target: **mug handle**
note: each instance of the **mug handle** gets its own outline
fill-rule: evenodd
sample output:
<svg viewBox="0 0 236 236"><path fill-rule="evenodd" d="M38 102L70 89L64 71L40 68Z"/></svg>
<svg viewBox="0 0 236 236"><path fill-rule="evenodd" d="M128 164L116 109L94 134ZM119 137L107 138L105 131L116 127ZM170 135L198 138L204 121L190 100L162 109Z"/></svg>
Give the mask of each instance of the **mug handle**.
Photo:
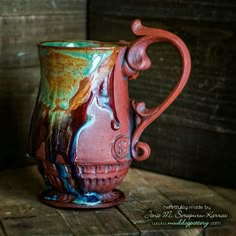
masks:
<svg viewBox="0 0 236 236"><path fill-rule="evenodd" d="M176 98L180 93L186 84L187 81L190 74L191 65L191 61L189 52L185 44L179 37L172 33L164 30L146 27L142 25L139 19L133 21L131 28L132 32L137 36L142 36L131 43L130 47L126 55L126 59L123 65L122 70L123 74L127 76L130 79L135 79L138 75L138 71L147 70L151 66L151 62L149 58L146 53L146 48L152 43L161 41L168 42L174 45L178 50L180 54L182 61L182 73L178 82L176 86L165 100L159 105L153 108L146 108L146 104L143 102L139 102L131 101L132 106L136 114L136 128L133 134L131 141L131 151L133 159L137 161L141 161L147 159L149 156L151 151L149 145L146 143L139 141L141 135L145 128L163 113L167 108Z"/></svg>

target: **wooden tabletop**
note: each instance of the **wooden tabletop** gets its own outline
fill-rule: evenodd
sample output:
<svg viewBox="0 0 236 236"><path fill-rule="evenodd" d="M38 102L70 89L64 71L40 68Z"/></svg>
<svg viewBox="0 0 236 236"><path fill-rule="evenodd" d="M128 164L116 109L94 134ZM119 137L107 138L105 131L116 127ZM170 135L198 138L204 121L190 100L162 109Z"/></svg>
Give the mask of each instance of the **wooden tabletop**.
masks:
<svg viewBox="0 0 236 236"><path fill-rule="evenodd" d="M52 208L41 203L37 200L37 194L44 189L43 182L37 171L35 166L12 170L8 170L0 172L0 236L48 236L115 235L145 235L210 236L214 235L231 236L236 235L236 190L206 185L136 169L130 169L129 173L119 188L126 194L126 201L118 207L96 210L64 210Z"/></svg>

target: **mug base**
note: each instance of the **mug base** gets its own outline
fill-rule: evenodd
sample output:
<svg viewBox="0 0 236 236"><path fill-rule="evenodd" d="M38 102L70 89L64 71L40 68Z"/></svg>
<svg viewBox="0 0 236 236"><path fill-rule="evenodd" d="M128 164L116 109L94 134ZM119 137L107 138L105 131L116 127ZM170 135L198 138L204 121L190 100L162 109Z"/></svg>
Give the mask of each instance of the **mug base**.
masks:
<svg viewBox="0 0 236 236"><path fill-rule="evenodd" d="M68 198L68 196L72 196L71 195L59 193L57 191L56 193L52 190L47 190L39 194L39 199L42 203L58 208L77 209L81 209L102 208L107 208L115 206L120 204L124 202L125 200L125 196L123 192L117 189L115 189L110 192L102 194L98 194L99 200L99 201L93 203L89 202L83 200L83 201L80 200L81 198L85 199L84 195L80 195L82 196L75 198L74 196ZM66 195L67 197L64 196ZM78 200L79 197L79 201Z"/></svg>

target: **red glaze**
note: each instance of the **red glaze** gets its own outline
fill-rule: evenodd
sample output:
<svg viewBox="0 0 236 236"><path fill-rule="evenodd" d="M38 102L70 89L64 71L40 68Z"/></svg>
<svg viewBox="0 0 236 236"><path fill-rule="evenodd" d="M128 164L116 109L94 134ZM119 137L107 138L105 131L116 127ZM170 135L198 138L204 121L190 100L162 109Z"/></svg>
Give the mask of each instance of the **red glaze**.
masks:
<svg viewBox="0 0 236 236"><path fill-rule="evenodd" d="M30 153L37 158L39 170L44 178L48 188L40 197L41 202L58 207L75 208L102 208L120 204L125 198L123 193L115 189L121 182L126 175L133 159L140 161L147 159L151 152L148 144L139 141L140 136L145 128L163 112L174 100L182 90L186 83L190 72L190 55L184 43L176 35L163 30L144 27L139 20L135 20L131 27L134 34L139 37L131 43L123 41L117 44L94 42L47 42L39 45L41 68L41 82L39 94L32 120L30 136ZM128 91L128 79L136 79L140 71L148 69L152 64L146 54L146 49L150 44L160 41L167 41L176 46L180 53L183 68L181 78L174 89L161 105L150 109L146 108L145 103L130 102ZM73 45L80 44L88 44L90 47L78 46L69 47L69 44Z"/></svg>

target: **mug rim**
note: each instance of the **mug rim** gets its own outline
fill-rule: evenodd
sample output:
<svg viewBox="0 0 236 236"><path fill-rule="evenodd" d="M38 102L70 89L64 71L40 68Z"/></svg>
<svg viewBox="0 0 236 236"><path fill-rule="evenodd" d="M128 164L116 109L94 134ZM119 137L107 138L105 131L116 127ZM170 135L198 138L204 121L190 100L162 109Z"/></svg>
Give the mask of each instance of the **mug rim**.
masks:
<svg viewBox="0 0 236 236"><path fill-rule="evenodd" d="M128 42L123 40L117 41L113 41L115 42L110 41L104 42L106 41L88 40L48 40L46 41L42 41L38 43L37 44L38 47L43 48L50 48L68 50L107 50L115 48L126 47L131 43ZM86 43L91 45L84 46L78 46L79 43ZM74 45L73 46L69 44L76 44ZM68 45L62 45L65 44L68 43ZM77 43L77 47L76 45Z"/></svg>

